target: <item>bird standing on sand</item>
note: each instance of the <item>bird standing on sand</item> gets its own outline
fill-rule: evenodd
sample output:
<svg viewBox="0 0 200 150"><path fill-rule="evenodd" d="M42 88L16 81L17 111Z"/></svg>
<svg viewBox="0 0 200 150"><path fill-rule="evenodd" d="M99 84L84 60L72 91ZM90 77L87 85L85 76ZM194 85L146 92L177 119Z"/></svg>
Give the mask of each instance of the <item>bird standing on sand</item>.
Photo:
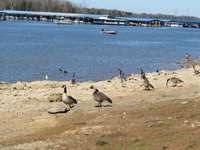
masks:
<svg viewBox="0 0 200 150"><path fill-rule="evenodd" d="M148 78L145 77L143 80L144 91L145 90L149 90L147 91L154 89L154 86L149 82Z"/></svg>
<svg viewBox="0 0 200 150"><path fill-rule="evenodd" d="M175 87L179 84L184 82L184 81L176 77L172 77L172 78L167 79L166 85L168 88L168 83L171 82L173 84L172 87Z"/></svg>
<svg viewBox="0 0 200 150"><path fill-rule="evenodd" d="M77 74L73 73L72 80L71 79L71 84L76 84L76 75Z"/></svg>
<svg viewBox="0 0 200 150"><path fill-rule="evenodd" d="M154 89L154 86L151 84L146 76L144 71L142 70L144 69L140 69L141 79L143 79L143 82L144 90L150 90Z"/></svg>
<svg viewBox="0 0 200 150"><path fill-rule="evenodd" d="M141 70L140 68L141 79L145 79L146 77L145 73L142 68Z"/></svg>
<svg viewBox="0 0 200 150"><path fill-rule="evenodd" d="M94 88L95 91L93 93L93 97L94 101L98 102L98 105L95 107L102 107L102 102L106 101L112 104L112 100L106 95L104 93L100 92L99 91L98 89Z"/></svg>
<svg viewBox="0 0 200 150"><path fill-rule="evenodd" d="M122 73L122 71L119 67L118 69L119 73L119 77L121 77Z"/></svg>
<svg viewBox="0 0 200 150"><path fill-rule="evenodd" d="M124 72L119 68L118 67L119 75L120 80L121 78L121 83L122 83L127 80L125 74L126 73L122 73Z"/></svg>
<svg viewBox="0 0 200 150"><path fill-rule="evenodd" d="M70 108L74 107L73 106L73 104L77 104L77 100L71 96L68 96L67 93L67 88L64 84L63 89L64 87L64 91L62 95L62 102L67 105L69 105Z"/></svg>
<svg viewBox="0 0 200 150"><path fill-rule="evenodd" d="M192 65L193 69L195 75L200 75L200 71L196 69L194 64Z"/></svg>

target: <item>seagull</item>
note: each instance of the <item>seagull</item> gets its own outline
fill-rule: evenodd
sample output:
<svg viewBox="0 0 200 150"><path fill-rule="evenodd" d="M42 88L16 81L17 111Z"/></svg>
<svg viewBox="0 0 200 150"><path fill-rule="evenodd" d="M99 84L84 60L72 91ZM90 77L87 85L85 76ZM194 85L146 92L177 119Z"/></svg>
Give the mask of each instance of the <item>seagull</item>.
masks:
<svg viewBox="0 0 200 150"><path fill-rule="evenodd" d="M171 86L176 87L179 83L183 83L184 81L176 77L172 77L172 78L167 79L166 85L168 88L168 83L170 82L174 84Z"/></svg>
<svg viewBox="0 0 200 150"><path fill-rule="evenodd" d="M48 75L46 73L45 77L45 80L48 80Z"/></svg>
<svg viewBox="0 0 200 150"><path fill-rule="evenodd" d="M95 107L102 107L102 102L106 101L112 104L112 100L106 95L104 93L100 92L99 91L98 89L94 88L95 91L93 93L93 97L94 101L98 102L98 105Z"/></svg>
<svg viewBox="0 0 200 150"><path fill-rule="evenodd" d="M70 108L74 107L73 106L73 104L77 104L77 100L71 96L68 96L67 93L67 89L66 85L63 86L64 90L64 91L62 95L62 102L67 105L69 105Z"/></svg>

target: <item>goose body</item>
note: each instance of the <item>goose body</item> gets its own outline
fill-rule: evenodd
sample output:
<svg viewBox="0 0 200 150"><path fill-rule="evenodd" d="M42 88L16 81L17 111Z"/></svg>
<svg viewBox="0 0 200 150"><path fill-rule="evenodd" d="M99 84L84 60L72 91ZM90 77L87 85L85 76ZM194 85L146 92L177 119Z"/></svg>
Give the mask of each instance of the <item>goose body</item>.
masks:
<svg viewBox="0 0 200 150"><path fill-rule="evenodd" d="M173 86L174 87L178 86L176 85L184 82L184 81L176 77L172 77L172 78L167 79L166 85L167 87L169 82L173 83L172 87Z"/></svg>
<svg viewBox="0 0 200 150"><path fill-rule="evenodd" d="M195 69L194 72L195 75L200 75L200 71L199 71Z"/></svg>
<svg viewBox="0 0 200 150"><path fill-rule="evenodd" d="M69 105L70 108L74 107L73 106L73 104L77 104L77 100L71 96L68 96L67 93L67 88L68 87L64 86L64 93L62 95L62 102L67 105Z"/></svg>
<svg viewBox="0 0 200 150"><path fill-rule="evenodd" d="M195 68L195 65L191 66L193 67L193 71L195 75L200 75L200 71Z"/></svg>
<svg viewBox="0 0 200 150"><path fill-rule="evenodd" d="M150 90L154 89L154 87L149 81L146 77L143 79L143 82L144 90Z"/></svg>
<svg viewBox="0 0 200 150"><path fill-rule="evenodd" d="M144 69L140 69L141 78L143 81L144 90L150 90L154 89L154 86L151 84L146 76L145 72L142 70Z"/></svg>
<svg viewBox="0 0 200 150"><path fill-rule="evenodd" d="M96 89L95 90L93 94L93 97L94 101L98 102L100 104L97 106L101 107L102 106L102 102L106 101L112 104L112 100L106 95L103 93L98 91L100 90Z"/></svg>

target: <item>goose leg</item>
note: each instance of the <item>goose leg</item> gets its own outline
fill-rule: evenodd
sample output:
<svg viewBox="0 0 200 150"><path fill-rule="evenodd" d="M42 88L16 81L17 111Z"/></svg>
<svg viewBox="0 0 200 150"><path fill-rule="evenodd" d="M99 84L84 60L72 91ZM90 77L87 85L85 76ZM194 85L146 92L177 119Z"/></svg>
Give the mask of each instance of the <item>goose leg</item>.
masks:
<svg viewBox="0 0 200 150"><path fill-rule="evenodd" d="M172 87L177 87L177 83L173 83Z"/></svg>
<svg viewBox="0 0 200 150"><path fill-rule="evenodd" d="M99 102L98 105L94 106L97 107L102 107L101 102Z"/></svg>
<svg viewBox="0 0 200 150"><path fill-rule="evenodd" d="M75 106L70 104L69 103L69 107L72 108Z"/></svg>

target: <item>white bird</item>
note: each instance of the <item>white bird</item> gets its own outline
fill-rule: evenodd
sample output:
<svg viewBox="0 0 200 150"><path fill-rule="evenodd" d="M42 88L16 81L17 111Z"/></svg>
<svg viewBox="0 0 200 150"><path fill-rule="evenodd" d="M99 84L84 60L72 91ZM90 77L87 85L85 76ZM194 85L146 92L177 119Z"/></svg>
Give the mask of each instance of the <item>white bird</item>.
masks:
<svg viewBox="0 0 200 150"><path fill-rule="evenodd" d="M45 77L45 80L48 80L48 75L46 73Z"/></svg>

